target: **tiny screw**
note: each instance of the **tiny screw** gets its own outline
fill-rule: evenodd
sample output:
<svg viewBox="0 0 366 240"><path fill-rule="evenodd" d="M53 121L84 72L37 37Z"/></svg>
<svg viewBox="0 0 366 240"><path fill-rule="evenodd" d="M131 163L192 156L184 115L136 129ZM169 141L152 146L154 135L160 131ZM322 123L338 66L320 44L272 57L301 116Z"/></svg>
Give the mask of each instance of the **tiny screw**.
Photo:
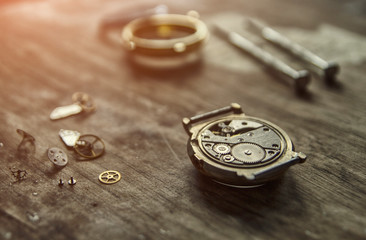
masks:
<svg viewBox="0 0 366 240"><path fill-rule="evenodd" d="M72 176L68 182L69 185L75 185L76 183L76 179L75 181L73 177Z"/></svg>
<svg viewBox="0 0 366 240"><path fill-rule="evenodd" d="M59 185L61 188L64 184L64 183L62 179L60 179L59 182L58 186Z"/></svg>

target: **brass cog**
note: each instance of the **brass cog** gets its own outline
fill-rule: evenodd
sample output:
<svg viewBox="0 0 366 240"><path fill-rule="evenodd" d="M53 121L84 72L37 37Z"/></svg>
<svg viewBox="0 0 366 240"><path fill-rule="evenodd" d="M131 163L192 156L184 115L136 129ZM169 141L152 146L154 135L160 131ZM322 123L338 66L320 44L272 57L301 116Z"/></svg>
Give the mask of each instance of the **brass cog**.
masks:
<svg viewBox="0 0 366 240"><path fill-rule="evenodd" d="M105 184L113 184L117 182L121 179L121 174L117 171L111 170L110 170L102 172L99 176L99 181Z"/></svg>

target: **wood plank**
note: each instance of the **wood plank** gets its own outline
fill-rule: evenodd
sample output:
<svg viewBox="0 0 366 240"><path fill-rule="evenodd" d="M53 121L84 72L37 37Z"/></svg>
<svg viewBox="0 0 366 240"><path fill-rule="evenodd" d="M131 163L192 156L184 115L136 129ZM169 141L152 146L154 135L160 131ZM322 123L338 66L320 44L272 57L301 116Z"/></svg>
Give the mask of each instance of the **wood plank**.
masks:
<svg viewBox="0 0 366 240"><path fill-rule="evenodd" d="M0 239L268 239L362 239L366 237L365 181L366 103L364 79L365 69L365 16L356 9L366 6L359 0L335 3L331 1L272 1L205 1L172 2L168 5L173 12L183 13L191 9L197 9L210 29L218 21L247 35L236 19L242 15L259 17L311 49L317 49L325 56L335 56L342 66L337 86L327 86L319 79L313 77L307 98L300 97L254 60L226 43L212 32L200 65L176 72L153 74L127 63L123 49L117 41L120 29L111 29L109 42L99 36L98 27L103 16L124 8L126 13L156 5L155 0L127 2L115 1L75 1L21 1L0 5L0 95L0 164ZM247 189L235 189L220 185L200 175L192 165L186 151L187 136L181 125L181 119L228 105L231 101L241 103L246 114L269 120L283 128L291 137L297 150L309 155L306 163L292 167L283 178L259 188ZM74 151L65 147L58 135L60 128L99 135L106 143L106 154L92 161L79 161ZM96 111L54 121L49 120L49 115L55 107L72 104L71 95L77 91L88 92L98 105ZM68 166L57 170L46 156L48 147L64 148L69 157ZM17 149L22 139L15 130L22 129L35 137L35 153L21 155ZM103 185L98 180L98 174L111 169L121 171L122 181L112 185ZM271 46L264 44L265 49L296 66L302 66L299 62ZM16 182L11 170L26 170L28 174L24 180ZM76 186L58 186L59 179L68 180L72 175L77 181ZM333 42L328 36L321 31L327 31L339 37ZM318 36L319 41L314 41L308 36Z"/></svg>

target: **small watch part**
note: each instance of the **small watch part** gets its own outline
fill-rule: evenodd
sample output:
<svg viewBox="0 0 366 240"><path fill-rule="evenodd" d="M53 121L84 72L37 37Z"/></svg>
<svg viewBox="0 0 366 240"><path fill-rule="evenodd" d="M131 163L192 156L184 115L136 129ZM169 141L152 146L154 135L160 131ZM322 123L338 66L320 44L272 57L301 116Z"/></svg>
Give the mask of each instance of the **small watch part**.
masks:
<svg viewBox="0 0 366 240"><path fill-rule="evenodd" d="M117 171L111 170L110 170L102 172L99 176L99 180L101 183L108 184L113 184L117 182L121 179L121 174Z"/></svg>
<svg viewBox="0 0 366 240"><path fill-rule="evenodd" d="M76 181L72 176L68 182L69 185L75 185L76 183Z"/></svg>
<svg viewBox="0 0 366 240"><path fill-rule="evenodd" d="M72 99L74 103L70 105L58 107L53 110L50 115L50 120L55 120L78 114L82 112L90 112L95 110L95 105L93 100L88 94L80 92L77 92L72 95Z"/></svg>
<svg viewBox="0 0 366 240"><path fill-rule="evenodd" d="M64 184L63 180L61 179L59 179L59 181L58 186L62 187Z"/></svg>
<svg viewBox="0 0 366 240"><path fill-rule="evenodd" d="M90 134L81 135L78 131L66 130L62 129L59 131L59 135L65 144L69 147L73 147L76 153L83 158L92 159L99 157L104 153L105 149L105 145L102 139L96 135Z"/></svg>
<svg viewBox="0 0 366 240"><path fill-rule="evenodd" d="M17 153L19 156L20 157L26 157L30 156L34 154L36 150L35 143L35 139L33 136L26 132L20 129L17 129L16 132L22 137L22 141L20 143L17 148Z"/></svg>
<svg viewBox="0 0 366 240"><path fill-rule="evenodd" d="M19 170L21 169L16 170L13 168L14 169L10 168L9 168L12 174L16 181L14 182L19 182L23 180L25 180L25 179L27 175L28 174L26 170Z"/></svg>
<svg viewBox="0 0 366 240"><path fill-rule="evenodd" d="M77 141L74 147L74 150L81 156L88 159L93 159L99 157L103 154L105 149L105 145L102 139L97 136L91 134L87 134L85 135L81 135Z"/></svg>
<svg viewBox="0 0 366 240"><path fill-rule="evenodd" d="M48 157L51 162L57 166L61 167L65 166L68 162L68 157L66 153L61 149L56 147L53 147L48 149Z"/></svg>
<svg viewBox="0 0 366 240"><path fill-rule="evenodd" d="M74 147L77 141L81 135L79 132L71 130L67 130L61 129L60 128L59 135L65 144L69 147Z"/></svg>
<svg viewBox="0 0 366 240"><path fill-rule="evenodd" d="M258 186L275 179L281 176L291 165L304 162L306 159L306 155L300 152L295 152L292 142L289 137L282 129L270 122L262 119L246 116L242 111L240 105L234 103L230 106L190 118L183 118L183 124L185 129L190 136L188 147L188 153L194 165L200 172L218 182L226 185L238 187L249 187Z"/></svg>

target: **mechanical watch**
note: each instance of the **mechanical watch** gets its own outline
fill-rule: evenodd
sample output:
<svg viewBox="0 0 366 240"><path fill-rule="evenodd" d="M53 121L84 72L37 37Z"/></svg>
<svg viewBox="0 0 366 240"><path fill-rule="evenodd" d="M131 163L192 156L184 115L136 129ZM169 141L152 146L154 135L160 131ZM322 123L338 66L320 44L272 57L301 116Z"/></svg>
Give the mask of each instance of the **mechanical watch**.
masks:
<svg viewBox="0 0 366 240"><path fill-rule="evenodd" d="M295 152L293 144L288 135L280 128L271 122L258 118L247 116L244 114L239 104L233 103L231 105L223 108L189 118L183 118L183 126L190 137L187 146L188 154L194 166L203 174L215 181L223 184L235 187L255 187L278 178L291 166L298 163L303 163L306 159L306 154L299 152Z"/></svg>

